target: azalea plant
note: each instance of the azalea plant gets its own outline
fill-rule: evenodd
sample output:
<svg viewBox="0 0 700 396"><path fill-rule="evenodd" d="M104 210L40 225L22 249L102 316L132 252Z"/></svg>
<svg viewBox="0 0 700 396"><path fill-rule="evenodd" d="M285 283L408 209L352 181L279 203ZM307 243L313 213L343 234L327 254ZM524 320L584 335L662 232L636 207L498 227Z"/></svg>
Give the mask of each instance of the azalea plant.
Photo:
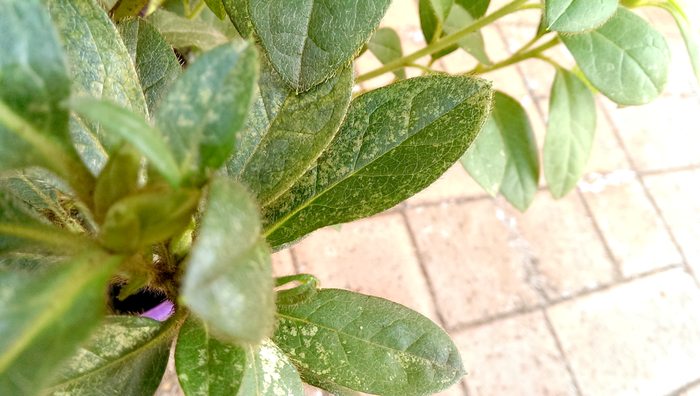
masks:
<svg viewBox="0 0 700 396"><path fill-rule="evenodd" d="M418 313L387 300L338 289L323 289L311 274L273 277L270 256L321 227L353 221L389 209L428 186L458 160L489 193L501 193L520 210L527 208L537 188L540 166L533 134L523 107L478 75L532 58L553 64L555 73L544 153L544 173L552 193L559 198L575 187L589 154L595 126L594 91L622 105L643 105L661 93L668 74L669 52L663 36L628 7L655 6L671 12L683 32L695 70L700 77L697 42L677 0L631 1L514 0L489 12L489 0L420 0L419 11L426 47L404 56L396 31L378 27L391 0L116 0L0 0L0 395L146 395L156 392L173 347L178 382L186 395L302 395L302 381L338 394L425 395L443 390L460 380L465 372L456 346L440 327ZM508 59L492 61L479 30L509 14L540 9L543 18L529 42ZM434 61L456 50L469 52L479 64L459 76L432 71ZM578 62L577 70L566 70L544 52L562 42ZM353 95L354 84L391 72L397 80L385 87ZM354 76L353 61L357 56L376 56L384 65L364 75ZM407 80L405 68L419 68L424 75Z"/></svg>

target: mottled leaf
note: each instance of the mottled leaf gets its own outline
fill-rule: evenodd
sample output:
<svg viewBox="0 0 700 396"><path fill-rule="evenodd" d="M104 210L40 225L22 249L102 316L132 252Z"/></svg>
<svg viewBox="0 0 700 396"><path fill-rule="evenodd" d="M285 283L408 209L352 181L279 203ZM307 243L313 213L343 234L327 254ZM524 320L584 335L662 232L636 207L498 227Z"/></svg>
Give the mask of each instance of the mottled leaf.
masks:
<svg viewBox="0 0 700 396"><path fill-rule="evenodd" d="M172 84L181 72L180 64L171 47L157 30L149 23L141 19L132 19L119 24L119 30L129 53L135 65L148 107L149 113L153 113Z"/></svg>
<svg viewBox="0 0 700 396"><path fill-rule="evenodd" d="M134 65L124 44L116 28L105 12L92 0L83 1L59 0L46 0L54 23L60 33L72 72L74 94L108 100L127 108L144 117L148 114L145 100ZM101 125L88 122L75 115L70 121L71 133L81 156L94 175L98 174L106 162L109 153L119 146L120 138L104 131Z"/></svg>
<svg viewBox="0 0 700 396"><path fill-rule="evenodd" d="M366 46L381 63L385 64L400 58L403 56L400 38L394 29L387 27L381 28L376 31ZM400 79L405 79L406 77L405 71L402 67L398 69L394 70L394 74Z"/></svg>
<svg viewBox="0 0 700 396"><path fill-rule="evenodd" d="M461 163L475 181L486 191L493 196L496 196L499 192L505 173L507 161L505 145L501 132L493 117L488 120L474 142L461 159Z"/></svg>
<svg viewBox="0 0 700 396"><path fill-rule="evenodd" d="M337 135L312 168L286 193L263 209L266 233L269 242L274 246L293 241L318 228L372 215L395 205L431 184L465 152L486 120L491 105L492 91L489 83L481 79L435 75L402 81L360 96L352 102L347 116Z"/></svg>
<svg viewBox="0 0 700 396"><path fill-rule="evenodd" d="M152 395L158 387L164 374L169 355L169 348L179 322L173 319L163 324L148 318L129 316L113 316L106 318L105 322L97 329L86 344L82 345L75 355L64 364L57 377L45 392L50 395L83 395L88 396L97 394L118 396L127 395Z"/></svg>
<svg viewBox="0 0 700 396"><path fill-rule="evenodd" d="M165 10L157 10L148 19L160 33L169 44L175 48L180 49L195 48L204 51L206 51L225 43L229 41L228 37L215 27L196 19L189 19Z"/></svg>
<svg viewBox="0 0 700 396"><path fill-rule="evenodd" d="M258 202L263 205L273 200L290 187L310 166L334 137L347 111L350 101L353 81L351 68L346 68L336 76L304 93L296 94L288 88L275 71L269 66L263 68L255 101L248 121L242 132L239 147L227 166L229 175L240 179L256 196Z"/></svg>
<svg viewBox="0 0 700 396"><path fill-rule="evenodd" d="M446 333L427 318L403 306L380 298L367 296L343 290L325 289L301 303L278 306L278 327L273 340L298 368L303 379L314 385L335 388L344 388L373 394L406 396L431 394L444 389L458 381L464 373L458 350Z"/></svg>
<svg viewBox="0 0 700 396"><path fill-rule="evenodd" d="M534 198L537 191L539 176L539 161L537 147L534 134L527 114L523 107L513 98L498 91L495 96L495 104L491 116L503 139L507 161L505 168L504 177L501 183L500 191L503 195L513 206L522 211L526 210Z"/></svg>
<svg viewBox="0 0 700 396"><path fill-rule="evenodd" d="M602 25L614 15L618 6L618 0L545 0L545 25L548 30L569 33L576 33L594 29Z"/></svg>
<svg viewBox="0 0 700 396"><path fill-rule="evenodd" d="M655 30L644 20L630 11L620 7L612 19L594 31L573 35L562 35L561 38L590 82L602 93L615 102L622 105L638 105L648 103L661 93L667 81L670 59L669 49L663 36Z"/></svg>
<svg viewBox="0 0 700 396"><path fill-rule="evenodd" d="M216 178L211 183L200 227L187 263L182 285L182 300L220 339L255 344L270 334L274 324L274 296L269 249L260 236L260 221L257 211L257 206L248 193L237 183L228 179Z"/></svg>
<svg viewBox="0 0 700 396"><path fill-rule="evenodd" d="M9 272L0 272L0 335L0 395L35 395L43 388L61 365L77 348L99 323L106 305L104 304L106 284L120 258L107 256L102 253L91 252L69 262L53 266L49 270L32 274Z"/></svg>
<svg viewBox="0 0 700 396"><path fill-rule="evenodd" d="M117 136L130 143L142 154L147 158L149 162L171 185L176 186L181 182L182 173L168 144L162 132L148 124L141 116L113 103L89 98L76 98L70 101L70 106L82 119L87 120L95 124L100 124L113 136Z"/></svg>
<svg viewBox="0 0 700 396"><path fill-rule="evenodd" d="M236 396L254 396L303 395L302 383L296 370L281 351L270 340L265 340L258 346L240 346L219 341L211 335L205 325L190 316L180 331L175 354L176 367L180 384L187 396Z"/></svg>
<svg viewBox="0 0 700 396"><path fill-rule="evenodd" d="M562 69L558 69L551 91L547 129L543 152L544 172L550 192L556 198L561 198L574 188L582 175L591 152L596 125L596 107L593 95L584 83L575 74Z"/></svg>
<svg viewBox="0 0 700 396"><path fill-rule="evenodd" d="M182 75L175 83L159 108L155 118L157 127L164 132L182 174L188 176L197 183L222 166L233 152L237 133L243 125L252 101L255 82L257 78L257 57L255 47L248 43L236 44L232 43L220 46L202 55Z"/></svg>
<svg viewBox="0 0 700 396"><path fill-rule="evenodd" d="M286 82L298 91L305 91L329 78L350 62L352 58L369 39L389 6L391 0L301 0L293 1L257 0L249 4L250 17L261 42L272 64Z"/></svg>

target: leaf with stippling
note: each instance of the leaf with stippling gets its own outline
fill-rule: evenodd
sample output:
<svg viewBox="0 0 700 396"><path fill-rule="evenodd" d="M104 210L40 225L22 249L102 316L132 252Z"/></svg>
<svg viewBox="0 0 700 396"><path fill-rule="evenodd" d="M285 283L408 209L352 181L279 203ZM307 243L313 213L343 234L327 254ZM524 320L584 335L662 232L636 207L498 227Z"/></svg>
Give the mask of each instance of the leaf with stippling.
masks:
<svg viewBox="0 0 700 396"><path fill-rule="evenodd" d="M149 113L154 113L156 108L172 84L181 72L180 64L171 47L162 36L150 23L140 19L132 19L119 24L119 29L125 45L135 65L148 107Z"/></svg>
<svg viewBox="0 0 700 396"><path fill-rule="evenodd" d="M311 384L328 388L341 388L383 395L426 395L445 389L460 379L464 373L458 350L445 332L427 318L403 306L380 298L363 295L343 290L325 289L300 303L278 306L278 327L273 340L298 368L303 379Z"/></svg>
<svg viewBox="0 0 700 396"><path fill-rule="evenodd" d="M475 181L486 191L493 196L497 195L504 177L507 163L506 151L501 133L493 118L489 118L474 142L461 159L461 163Z"/></svg>
<svg viewBox="0 0 700 396"><path fill-rule="evenodd" d="M243 125L251 105L257 73L257 54L253 45L248 43L230 43L218 47L202 55L182 75L173 85L170 91L161 104L155 117L157 127L165 134L182 174L196 184L221 167L233 152L237 133Z"/></svg>
<svg viewBox="0 0 700 396"><path fill-rule="evenodd" d="M121 259L96 252L91 252L68 262L54 265L45 271L30 274L11 272L0 272L0 334L0 395L35 395L44 387L64 361L68 358L99 323L105 308L105 295L106 285L114 269Z"/></svg>
<svg viewBox="0 0 700 396"><path fill-rule="evenodd" d="M544 21L545 25L548 30L568 33L577 33L597 28L603 24L615 14L618 6L618 0L545 0Z"/></svg>
<svg viewBox="0 0 700 396"><path fill-rule="evenodd" d="M258 202L263 205L273 200L290 187L310 166L334 137L347 111L350 101L353 81L351 68L346 68L336 76L304 93L296 94L289 89L270 66L262 68L257 96L247 124L242 133L238 149L227 165L229 175L240 179L256 196Z"/></svg>
<svg viewBox="0 0 700 396"><path fill-rule="evenodd" d="M387 27L381 28L376 31L367 45L367 47L378 60L384 64L391 62L402 57L403 55L400 38L394 29ZM402 67L393 71L397 78L406 79L405 71Z"/></svg>
<svg viewBox="0 0 700 396"><path fill-rule="evenodd" d="M147 114L146 101L133 63L117 29L104 10L93 1L45 0L54 23L60 33L72 72L74 94L112 101L131 110L145 118ZM94 174L98 174L106 162L109 153L119 146L120 139L105 132L100 124L94 124L75 116L70 121L71 133L82 158Z"/></svg>
<svg viewBox="0 0 700 396"><path fill-rule="evenodd" d="M38 1L11 0L0 3L0 25L2 29L0 36L0 171L38 166L43 166L72 181L87 187L91 184L91 177L80 161L73 147L68 130L68 113L59 104L70 95L70 83L66 60L62 52L59 39L45 10Z"/></svg>
<svg viewBox="0 0 700 396"><path fill-rule="evenodd" d="M171 46L178 49L182 49L195 48L204 51L206 51L223 44L229 41L228 37L217 28L198 19L189 19L172 12L160 9L153 13L148 19Z"/></svg>
<svg viewBox="0 0 700 396"><path fill-rule="evenodd" d="M312 168L287 192L263 209L266 233L269 242L274 246L293 241L318 228L372 215L395 205L431 184L465 152L485 122L491 106L492 90L488 82L476 78L436 75L405 80L365 94L353 100L344 122L336 136Z"/></svg>
<svg viewBox="0 0 700 396"><path fill-rule="evenodd" d="M253 395L257 396L302 395L303 391L301 380L296 370L278 348L267 339L258 346L240 346L220 341L212 336L205 325L193 317L189 317L182 327L179 334L175 354L176 367L180 384L186 396L232 396L237 395L244 396Z"/></svg>
<svg viewBox="0 0 700 396"><path fill-rule="evenodd" d="M220 339L255 344L269 335L274 325L274 309L275 299L269 249L260 236L261 227L256 204L242 186L228 178L215 178L211 183L200 227L187 263L182 285L181 299Z"/></svg>
<svg viewBox="0 0 700 396"><path fill-rule="evenodd" d="M495 96L495 103L491 117L499 131L504 143L505 153L507 159L503 179L500 186L500 191L511 204L521 211L525 211L534 198L537 191L540 170L538 154L534 133L525 109L513 98L498 91Z"/></svg>
<svg viewBox="0 0 700 396"><path fill-rule="evenodd" d="M113 395L152 395L158 387L165 371L169 355L169 348L179 322L172 319L164 324L147 318L130 316L113 316L107 318L91 337L65 364L52 384L45 392L50 395L83 395L87 396L106 392Z"/></svg>
<svg viewBox="0 0 700 396"><path fill-rule="evenodd" d="M390 4L390 0L304 0L294 1L258 0L249 3L250 17L261 42L272 64L286 82L298 91L305 91L331 77L350 62L352 58L370 38Z"/></svg>
<svg viewBox="0 0 700 396"><path fill-rule="evenodd" d="M587 161L591 152L596 125L596 107L593 95L585 84L574 74L566 70L558 69L553 83L550 98L549 114L546 135L543 152L544 172L550 192L556 198L561 198L573 189L582 175Z"/></svg>
<svg viewBox="0 0 700 396"><path fill-rule="evenodd" d="M670 61L670 52L664 37L643 19L632 12L620 7L616 14L601 27L590 32L572 35L560 35L562 40L590 82L602 93L615 102L622 105L638 105L648 103L661 93L667 81Z"/></svg>

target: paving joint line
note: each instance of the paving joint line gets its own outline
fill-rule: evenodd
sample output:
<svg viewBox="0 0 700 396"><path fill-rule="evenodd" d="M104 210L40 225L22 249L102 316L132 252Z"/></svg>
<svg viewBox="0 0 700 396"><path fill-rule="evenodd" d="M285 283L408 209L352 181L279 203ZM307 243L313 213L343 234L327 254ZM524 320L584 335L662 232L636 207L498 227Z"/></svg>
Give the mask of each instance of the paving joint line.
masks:
<svg viewBox="0 0 700 396"><path fill-rule="evenodd" d="M682 393L687 391L696 386L700 386L700 378L699 378L695 380L688 383L687 383L679 388L676 389L667 394L667 396L680 396Z"/></svg>
<svg viewBox="0 0 700 396"><path fill-rule="evenodd" d="M566 371L567 371L570 377L572 386L573 386L577 396L582 396L583 394L577 378L566 353L565 352L556 330L552 324L546 309L544 307L541 311L543 315L545 322L547 328L554 340L557 349L563 362L564 362Z"/></svg>
<svg viewBox="0 0 700 396"><path fill-rule="evenodd" d="M620 263L616 259L607 239L604 235L597 220L593 214L593 212L583 192L577 187L576 190L578 195L582 202L584 209L592 224L595 232L599 239L602 243L606 253L612 264L614 274L614 281L622 281L624 278Z"/></svg>

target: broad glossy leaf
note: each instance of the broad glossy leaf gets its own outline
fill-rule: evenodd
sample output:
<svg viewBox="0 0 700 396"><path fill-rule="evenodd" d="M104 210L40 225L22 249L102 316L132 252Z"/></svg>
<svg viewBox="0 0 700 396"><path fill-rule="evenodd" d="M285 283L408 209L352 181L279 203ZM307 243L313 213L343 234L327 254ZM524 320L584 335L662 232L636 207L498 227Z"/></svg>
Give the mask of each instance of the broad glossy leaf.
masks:
<svg viewBox="0 0 700 396"><path fill-rule="evenodd" d="M302 383L298 373L285 356L271 341L265 340L258 346L240 346L220 341L212 336L204 324L191 316L180 329L175 355L176 367L180 384L187 396L236 396L252 396L303 395Z"/></svg>
<svg viewBox="0 0 700 396"><path fill-rule="evenodd" d="M62 264L56 265L46 271L31 274L10 272L0 272L0 334L0 395L35 395L44 387L60 366L77 348L98 324L103 315L106 284L120 258L92 252Z"/></svg>
<svg viewBox="0 0 700 396"><path fill-rule="evenodd" d="M171 47L162 36L150 23L140 19L132 19L119 24L119 29L125 45L135 65L148 107L149 113L153 113L172 84L181 72L180 64Z"/></svg>
<svg viewBox="0 0 700 396"><path fill-rule="evenodd" d="M189 19L168 11L161 9L153 13L148 19L166 40L171 45L175 48L180 49L195 48L204 51L206 51L225 43L229 41L228 37L215 27L196 19Z"/></svg>
<svg viewBox="0 0 700 396"><path fill-rule="evenodd" d="M384 64L393 61L402 57L403 55L400 38L394 29L387 27L381 28L376 31L367 45L367 47L378 60ZM400 79L406 79L405 69L401 68L394 71L394 74Z"/></svg>
<svg viewBox="0 0 700 396"><path fill-rule="evenodd" d="M483 189L493 196L498 194L504 177L507 163L506 150L501 132L493 117L491 117L486 123L474 142L461 159L462 164L472 177Z"/></svg>
<svg viewBox="0 0 700 396"><path fill-rule="evenodd" d="M248 4L251 19L262 44L272 64L286 82L298 91L305 91L331 77L350 62L352 58L369 39L389 6L391 0L299 0L295 1L257 0Z"/></svg>
<svg viewBox="0 0 700 396"><path fill-rule="evenodd" d="M241 36L245 38L249 38L253 31L252 23L248 9L249 0L222 0L224 7L231 21L234 25Z"/></svg>
<svg viewBox="0 0 700 396"><path fill-rule="evenodd" d="M102 101L89 98L77 98L70 101L70 106L82 119L87 120L95 124L100 124L113 136L117 136L131 144L148 159L149 163L173 186L179 185L182 177L182 172L162 132L151 126L139 115L108 101Z"/></svg>
<svg viewBox="0 0 700 396"><path fill-rule="evenodd" d="M480 18L485 15L487 11L490 4L490 0L455 0L455 4L462 6L466 10L467 10L472 17L476 19Z"/></svg>
<svg viewBox="0 0 700 396"><path fill-rule="evenodd" d="M337 135L311 169L286 193L263 209L267 239L274 247L295 240L320 227L349 221L377 213L395 205L429 185L461 157L474 139L486 120L492 102L492 91L489 83L481 79L435 75L406 80L362 95L352 102L347 116Z"/></svg>
<svg viewBox="0 0 700 396"><path fill-rule="evenodd" d="M458 350L446 333L427 318L403 306L380 298L367 296L343 290L324 289L302 303L278 306L278 327L273 340L299 369L303 379L311 384L338 387L375 394L388 395L426 395L445 389L460 379L464 372ZM321 378L326 384L317 383L316 378Z"/></svg>
<svg viewBox="0 0 700 396"><path fill-rule="evenodd" d="M216 178L211 183L200 228L190 254L183 280L181 299L222 340L255 344L269 335L274 325L274 294L269 249L260 236L260 222L256 204L242 186L228 179Z"/></svg>
<svg viewBox="0 0 700 396"><path fill-rule="evenodd" d="M157 127L165 134L182 174L193 179L197 183L221 167L233 152L237 133L243 125L251 105L257 73L257 55L254 46L248 43L230 44L220 46L202 55L189 67L175 83L159 108L155 118Z"/></svg>
<svg viewBox="0 0 700 396"><path fill-rule="evenodd" d="M569 33L577 33L597 28L602 25L614 15L618 7L618 0L545 0L545 25L548 30Z"/></svg>
<svg viewBox="0 0 700 396"><path fill-rule="evenodd" d="M297 94L290 90L271 67L267 66L262 70L258 91L250 117L241 135L238 149L227 165L229 175L239 178L256 196L258 202L263 205L273 200L290 187L310 166L334 137L347 111L350 101L353 82L352 68L345 68L342 72L323 83L303 93Z"/></svg>
<svg viewBox="0 0 700 396"><path fill-rule="evenodd" d="M97 394L122 395L152 395L160 383L168 361L170 344L175 335L178 323L174 318L164 324L147 318L131 316L111 316L96 330L87 343L81 346L73 357L64 364L57 377L45 392L50 395L83 395L88 396Z"/></svg>
<svg viewBox="0 0 700 396"><path fill-rule="evenodd" d="M90 184L89 175L80 162L73 148L68 130L68 114L60 105L70 94L70 82L65 58L61 49L59 39L44 8L35 0L8 0L0 3L0 25L2 29L0 36L0 171L37 166L44 166L67 178Z"/></svg>
<svg viewBox="0 0 700 396"><path fill-rule="evenodd" d="M573 35L562 35L561 38L590 82L602 93L615 102L622 105L638 105L648 103L661 93L667 81L670 59L670 52L664 37L643 19L632 12L620 7L612 19L594 31Z"/></svg>
<svg viewBox="0 0 700 396"><path fill-rule="evenodd" d="M226 15L226 13L222 0L204 0L206 3L208 7L218 18L223 19Z"/></svg>
<svg viewBox="0 0 700 396"><path fill-rule="evenodd" d="M539 176L539 161L537 147L534 134L526 111L515 99L498 91L495 96L495 104L491 116L503 139L507 161L504 176L499 190L503 195L513 206L522 211L526 210L534 198L537 191Z"/></svg>
<svg viewBox="0 0 700 396"><path fill-rule="evenodd" d="M544 171L548 186L550 191L555 198L561 198L573 189L582 175L591 152L596 126L596 107L593 95L584 83L574 74L563 69L558 69L551 90L547 131L543 152Z"/></svg>
<svg viewBox="0 0 700 396"><path fill-rule="evenodd" d="M46 0L54 25L58 28L71 68L74 94L108 100L127 108L144 117L148 114L145 100L134 65L124 44L116 28L105 12L92 0L79 1L65 0ZM71 132L81 157L94 174L98 174L106 162L109 153L119 146L121 139L108 133L98 124L91 123L75 115L70 122Z"/></svg>

